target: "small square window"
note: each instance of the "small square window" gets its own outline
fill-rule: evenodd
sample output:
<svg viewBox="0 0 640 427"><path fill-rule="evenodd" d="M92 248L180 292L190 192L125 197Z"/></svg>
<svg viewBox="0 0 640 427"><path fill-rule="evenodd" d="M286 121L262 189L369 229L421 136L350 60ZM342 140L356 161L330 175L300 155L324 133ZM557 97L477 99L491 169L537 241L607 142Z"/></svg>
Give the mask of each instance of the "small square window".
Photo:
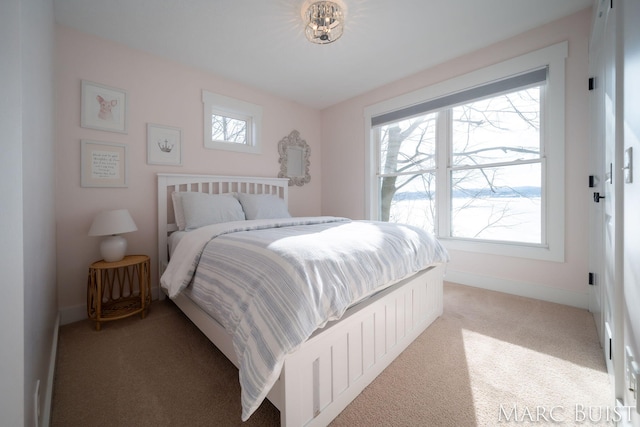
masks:
<svg viewBox="0 0 640 427"><path fill-rule="evenodd" d="M203 90L204 116L204 144L206 148L246 152L260 154L260 133L262 110L260 106L209 92Z"/></svg>
<svg viewBox="0 0 640 427"><path fill-rule="evenodd" d="M229 117L226 115L212 113L211 117L212 135L212 141L215 142L237 144L242 144L246 145L249 141L248 134L248 130L250 126L250 119L245 120Z"/></svg>

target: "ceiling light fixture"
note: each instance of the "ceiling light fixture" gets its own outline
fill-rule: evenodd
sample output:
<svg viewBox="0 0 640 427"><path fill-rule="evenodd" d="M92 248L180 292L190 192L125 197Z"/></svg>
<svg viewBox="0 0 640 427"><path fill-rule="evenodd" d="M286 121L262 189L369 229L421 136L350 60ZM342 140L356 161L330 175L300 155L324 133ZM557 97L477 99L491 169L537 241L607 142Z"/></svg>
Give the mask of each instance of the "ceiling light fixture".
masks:
<svg viewBox="0 0 640 427"><path fill-rule="evenodd" d="M342 9L339 4L331 1L318 1L309 5L304 14L305 29L305 33L308 40L314 43L321 44L327 44L336 40L342 36L344 24L344 14Z"/></svg>

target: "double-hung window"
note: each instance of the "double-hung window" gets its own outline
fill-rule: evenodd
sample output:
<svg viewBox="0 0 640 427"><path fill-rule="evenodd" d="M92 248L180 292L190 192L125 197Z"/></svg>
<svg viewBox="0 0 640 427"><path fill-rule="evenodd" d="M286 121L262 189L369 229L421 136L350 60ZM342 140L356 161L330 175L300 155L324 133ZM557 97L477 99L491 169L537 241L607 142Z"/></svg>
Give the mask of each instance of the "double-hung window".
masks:
<svg viewBox="0 0 640 427"><path fill-rule="evenodd" d="M449 248L560 261L564 255L564 124L564 62L567 46L563 43L367 108L365 112L369 137L367 181L369 185L368 217L375 219L412 224L432 232L442 239Z"/></svg>

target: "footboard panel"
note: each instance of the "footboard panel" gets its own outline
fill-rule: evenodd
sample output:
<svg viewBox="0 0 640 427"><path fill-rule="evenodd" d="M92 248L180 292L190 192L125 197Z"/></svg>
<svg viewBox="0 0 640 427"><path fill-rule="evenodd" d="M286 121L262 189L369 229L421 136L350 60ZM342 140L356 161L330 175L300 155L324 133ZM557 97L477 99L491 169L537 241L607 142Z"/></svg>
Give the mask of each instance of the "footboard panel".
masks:
<svg viewBox="0 0 640 427"><path fill-rule="evenodd" d="M280 410L282 426L323 426L328 424L416 338L442 313L443 301L442 293L443 267L439 266L424 271L375 296L360 307L354 307L338 322L328 325L313 336L297 351L286 359L280 379L273 389L269 397Z"/></svg>

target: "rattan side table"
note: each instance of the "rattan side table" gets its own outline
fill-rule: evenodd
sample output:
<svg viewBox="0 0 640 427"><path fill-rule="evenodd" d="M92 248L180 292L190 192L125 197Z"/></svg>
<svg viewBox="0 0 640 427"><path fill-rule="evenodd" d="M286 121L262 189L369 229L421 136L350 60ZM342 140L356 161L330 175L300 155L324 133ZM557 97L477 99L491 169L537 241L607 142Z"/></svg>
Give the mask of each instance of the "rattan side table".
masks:
<svg viewBox="0 0 640 427"><path fill-rule="evenodd" d="M92 263L89 269L87 296L87 310L89 319L96 322L96 330L101 330L101 322L116 320L140 313L143 319L151 302L150 277L150 261L147 255L130 255L117 262L107 262L103 260Z"/></svg>

